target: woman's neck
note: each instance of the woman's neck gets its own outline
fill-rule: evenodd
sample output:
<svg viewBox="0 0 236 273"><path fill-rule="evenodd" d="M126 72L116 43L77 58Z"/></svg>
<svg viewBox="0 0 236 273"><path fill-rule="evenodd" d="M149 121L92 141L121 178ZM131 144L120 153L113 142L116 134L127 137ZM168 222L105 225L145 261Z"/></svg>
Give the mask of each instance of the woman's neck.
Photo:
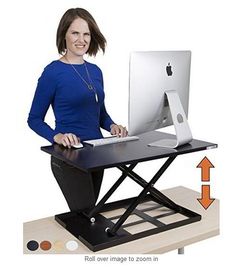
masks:
<svg viewBox="0 0 236 273"><path fill-rule="evenodd" d="M64 56L60 58L60 60L66 63L75 64L83 64L84 62L83 56L77 56L73 54L73 55L68 52L64 55Z"/></svg>

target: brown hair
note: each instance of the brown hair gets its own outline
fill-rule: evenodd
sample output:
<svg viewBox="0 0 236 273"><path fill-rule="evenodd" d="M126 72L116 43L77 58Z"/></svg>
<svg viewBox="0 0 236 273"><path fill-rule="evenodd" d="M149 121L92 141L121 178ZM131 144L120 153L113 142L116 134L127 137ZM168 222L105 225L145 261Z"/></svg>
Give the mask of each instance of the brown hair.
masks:
<svg viewBox="0 0 236 273"><path fill-rule="evenodd" d="M67 31L71 24L75 19L79 17L85 20L88 24L89 29L91 34L91 40L89 48L87 52L90 56L96 56L97 52L101 49L105 54L106 39L105 38L99 29L99 28L96 22L92 16L87 10L80 8L71 8L66 11L62 17L58 26L56 38L56 43L58 50L59 54L63 55L66 51L66 45L65 36Z"/></svg>

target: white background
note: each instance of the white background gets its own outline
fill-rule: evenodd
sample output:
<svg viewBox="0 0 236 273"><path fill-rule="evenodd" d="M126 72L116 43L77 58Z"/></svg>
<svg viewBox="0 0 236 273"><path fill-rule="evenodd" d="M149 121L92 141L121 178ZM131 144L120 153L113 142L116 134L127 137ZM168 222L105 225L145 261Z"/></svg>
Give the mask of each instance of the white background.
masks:
<svg viewBox="0 0 236 273"><path fill-rule="evenodd" d="M221 199L221 235L217 237L186 247L186 255L178 256L175 251L160 256L158 264L126 264L126 269L146 270L151 269L182 272L205 270L225 270L226 263L229 267L234 264L234 253L229 248L235 241L235 229L233 223L235 204L235 172L233 163L235 150L235 109L234 109L236 45L234 38L236 25L234 1L200 0L196 1L184 0L154 1L122 0L116 1L98 0L16 1L9 1L5 4L1 2L0 14L1 42L0 106L1 128L1 189L0 193L1 211L1 249L6 257L1 256L2 267L6 264L7 272L12 272L14 267L25 272L41 272L46 269L61 272L70 271L79 272L83 263L83 256L71 255L64 256L56 255L22 255L22 223L28 221L54 215L67 210L67 206L51 173L49 162L49 155L40 151L40 146L50 144L27 127L27 118L37 81L44 67L50 62L58 58L57 50L55 44L56 31L60 18L67 9L73 7L82 7L88 9L95 18L108 43L106 55L99 54L96 59L88 59L100 66L104 75L107 110L116 122L127 125L128 73L129 52L133 50L183 50L188 49L192 51L191 88L190 98L189 119L194 138L219 143L218 149L179 156L158 184L160 189L181 185L200 191L201 184L200 170L195 167L206 154L215 166L211 173L211 196ZM142 164L137 170L148 180L161 163L156 161ZM135 195L139 189L134 183L126 183L114 198ZM102 194L108 188L119 173L108 169L103 183ZM106 270L115 264L105 265L86 264L87 269ZM46 119L52 126L54 121L51 111Z"/></svg>

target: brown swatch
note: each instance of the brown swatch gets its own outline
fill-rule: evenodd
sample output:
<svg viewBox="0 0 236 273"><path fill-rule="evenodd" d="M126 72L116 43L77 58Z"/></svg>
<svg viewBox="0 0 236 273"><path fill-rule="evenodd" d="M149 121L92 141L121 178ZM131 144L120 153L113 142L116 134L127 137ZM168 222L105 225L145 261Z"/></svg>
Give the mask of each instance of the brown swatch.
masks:
<svg viewBox="0 0 236 273"><path fill-rule="evenodd" d="M51 247L51 243L50 242L45 240L46 241L42 241L40 244L40 248L45 251L49 250Z"/></svg>

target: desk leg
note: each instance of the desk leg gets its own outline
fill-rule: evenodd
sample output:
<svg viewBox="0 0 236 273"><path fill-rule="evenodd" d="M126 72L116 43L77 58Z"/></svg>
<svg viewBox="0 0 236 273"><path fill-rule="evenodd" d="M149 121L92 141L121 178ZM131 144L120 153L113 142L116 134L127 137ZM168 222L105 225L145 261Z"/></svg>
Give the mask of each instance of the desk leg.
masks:
<svg viewBox="0 0 236 273"><path fill-rule="evenodd" d="M166 196L156 189L157 188L152 187L151 189L150 187L150 193L157 202L162 204L167 207L176 211L178 211L180 210L179 206ZM148 182L134 172L132 171L131 170L128 174L129 177L141 186L144 187L148 184ZM122 171L128 170L127 169L127 167L117 167Z"/></svg>
<svg viewBox="0 0 236 273"><path fill-rule="evenodd" d="M113 229L107 228L106 231L111 235L115 235L115 234L117 231L122 225L141 201L145 198L146 195L154 185L157 181L170 165L174 160L177 157L176 156L172 157L169 157L166 161L158 171L153 177L148 184L147 182L144 188L138 196L138 197L134 199L134 200L117 222L116 222L112 228Z"/></svg>
<svg viewBox="0 0 236 273"><path fill-rule="evenodd" d="M178 254L184 254L184 247L180 248L178 248Z"/></svg>
<svg viewBox="0 0 236 273"><path fill-rule="evenodd" d="M105 203L109 198L121 184L125 179L128 175L128 173L134 169L137 164L136 162L136 164L132 164L124 170L121 176L120 177L109 190L95 207L87 214L84 213L84 214L87 218L92 219L101 209Z"/></svg>

